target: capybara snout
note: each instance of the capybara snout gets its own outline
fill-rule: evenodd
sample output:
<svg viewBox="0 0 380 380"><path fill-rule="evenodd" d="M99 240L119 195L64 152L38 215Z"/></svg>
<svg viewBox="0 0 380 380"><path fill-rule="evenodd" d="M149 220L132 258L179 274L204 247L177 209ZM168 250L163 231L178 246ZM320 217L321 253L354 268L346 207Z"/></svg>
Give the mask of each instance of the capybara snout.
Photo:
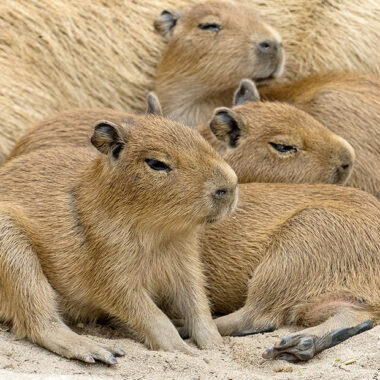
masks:
<svg viewBox="0 0 380 380"><path fill-rule="evenodd" d="M205 184L206 192L210 193L211 207L213 211L208 219L208 222L213 222L222 218L235 209L238 201L238 197L237 176L233 170L224 162L221 164L219 163L211 178Z"/></svg>
<svg viewBox="0 0 380 380"><path fill-rule="evenodd" d="M338 146L342 147L336 151L336 167L335 178L332 179L332 183L335 184L345 185L350 177L354 166L355 158L355 152L352 146L344 139L336 135L337 145Z"/></svg>

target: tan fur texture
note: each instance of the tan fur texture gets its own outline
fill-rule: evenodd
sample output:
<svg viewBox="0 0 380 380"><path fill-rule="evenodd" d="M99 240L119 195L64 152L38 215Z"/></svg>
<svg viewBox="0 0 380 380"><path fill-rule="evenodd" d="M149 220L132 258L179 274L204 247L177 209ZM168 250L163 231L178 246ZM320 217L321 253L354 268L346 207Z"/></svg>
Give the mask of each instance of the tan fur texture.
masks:
<svg viewBox="0 0 380 380"><path fill-rule="evenodd" d="M240 193L239 207L232 215L222 222L207 228L203 241L203 257L213 311L219 313L236 312L215 320L222 335L240 334L246 331L257 332L290 324L312 326L325 323L299 334L307 336L312 335L318 346L320 340L335 329L351 327L371 318L377 324L380 319L380 204L372 195L353 188L330 185L253 184L239 185ZM302 351L299 347L291 348Z"/></svg>
<svg viewBox="0 0 380 380"><path fill-rule="evenodd" d="M164 43L152 26L163 9L177 9L184 12L193 4L202 3L202 0L149 0L142 2L101 1L83 0L79 2L58 0L54 1L5 0L0 3L0 26L2 33L0 44L0 162L4 160L18 137L36 121L56 112L75 107L109 107L132 112L143 112L146 91L154 87L155 71L164 48ZM235 3L253 6L282 36L287 58L284 80L289 80L320 71L337 70L355 70L380 74L379 57L380 21L378 0L331 0L327 1L315 0L242 0ZM228 51L224 49L225 59L229 59ZM179 95L184 93L181 87Z"/></svg>
<svg viewBox="0 0 380 380"><path fill-rule="evenodd" d="M218 151L234 170L238 177L239 183L254 182L320 183L330 183L345 184L351 173L354 161L354 154L351 146L344 140L328 130L307 114L290 105L265 102L251 102L231 109L226 109L239 123L239 138L235 146L231 147L229 143L216 138L208 124L197 128L204 138ZM100 110L72 110L53 115L29 130L17 143L10 155L11 158L37 150L70 145L81 147L88 146L94 123L103 117L113 122L129 124L135 122L137 117L126 113L106 109ZM279 153L270 143L286 144L297 148L296 152ZM214 130L224 128L221 121L218 126L214 125Z"/></svg>
<svg viewBox="0 0 380 380"><path fill-rule="evenodd" d="M347 140L355 150L356 158L353 173L347 184L351 186L358 187L375 195L380 193L380 78L370 75L335 72L327 74L316 74L287 85L270 87L262 90L263 98L288 102L308 113L332 131Z"/></svg>
<svg viewBox="0 0 380 380"><path fill-rule="evenodd" d="M102 154L88 147L78 148L71 146L46 149L16 158L4 165L0 171L0 319L11 322L16 333L60 355L91 363L99 360L109 364L117 363L113 355L124 355L119 349L104 348L76 334L65 325L63 320L90 320L110 315L129 325L141 335L148 346L154 349L193 353L192 349L182 341L175 328L160 308L164 306L171 312L183 314L193 340L202 348L210 348L221 342L221 338L212 320L205 292L199 255L199 231L205 223L221 219L235 207L237 199L237 178L232 170L197 132L154 115L135 117L124 126L111 121L98 121L91 139L93 144Z"/></svg>

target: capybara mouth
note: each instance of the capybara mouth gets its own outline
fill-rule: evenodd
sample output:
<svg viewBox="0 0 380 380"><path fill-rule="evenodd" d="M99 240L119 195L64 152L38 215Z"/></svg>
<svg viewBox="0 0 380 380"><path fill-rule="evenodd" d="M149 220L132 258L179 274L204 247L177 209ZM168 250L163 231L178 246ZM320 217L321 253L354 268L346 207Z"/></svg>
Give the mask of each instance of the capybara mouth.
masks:
<svg viewBox="0 0 380 380"><path fill-rule="evenodd" d="M274 73L273 73L269 75L269 76L261 78L255 78L251 79L255 82L256 85L261 85L266 84L275 79Z"/></svg>

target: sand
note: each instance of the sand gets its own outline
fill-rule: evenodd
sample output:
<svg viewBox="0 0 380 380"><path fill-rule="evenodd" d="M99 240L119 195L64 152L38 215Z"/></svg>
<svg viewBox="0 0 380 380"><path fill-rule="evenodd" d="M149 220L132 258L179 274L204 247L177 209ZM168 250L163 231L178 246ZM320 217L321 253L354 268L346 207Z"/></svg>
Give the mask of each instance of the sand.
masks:
<svg viewBox="0 0 380 380"><path fill-rule="evenodd" d="M62 358L24 340L17 339L6 326L0 324L0 380L9 380L62 379L68 380L103 379L260 379L337 379L380 380L380 326L352 338L335 347L324 351L308 362L293 364L283 361L271 361L262 359L261 354L265 348L273 344L278 338L287 334L290 329L281 329L274 332L245 337L225 337L223 345L219 350L197 351L199 355L194 357L179 353L171 353L150 351L141 344L130 339L122 338L113 328L98 325L92 326L77 325L76 331L90 337L96 341L108 345L113 344L125 350L126 356L118 359L118 364L112 367L102 364L88 364Z"/></svg>

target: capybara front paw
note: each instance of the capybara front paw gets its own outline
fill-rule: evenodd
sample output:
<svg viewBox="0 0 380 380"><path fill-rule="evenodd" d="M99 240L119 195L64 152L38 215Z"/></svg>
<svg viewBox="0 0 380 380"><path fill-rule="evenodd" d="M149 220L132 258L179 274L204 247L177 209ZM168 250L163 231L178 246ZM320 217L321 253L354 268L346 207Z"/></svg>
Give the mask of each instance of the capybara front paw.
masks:
<svg viewBox="0 0 380 380"><path fill-rule="evenodd" d="M100 361L109 365L113 365L117 363L116 356L125 356L125 352L119 348L115 348L103 347L83 336L78 335L71 332L67 332L69 333L57 334L56 339L50 339L50 336L42 340L41 342L45 347L50 349L60 355L70 359L76 359L88 363L95 363L96 361Z"/></svg>
<svg viewBox="0 0 380 380"><path fill-rule="evenodd" d="M223 342L223 340L221 336L216 327L217 326L212 326L212 328L206 329L205 328L196 334L193 334L193 339L200 349L214 349L219 347Z"/></svg>

